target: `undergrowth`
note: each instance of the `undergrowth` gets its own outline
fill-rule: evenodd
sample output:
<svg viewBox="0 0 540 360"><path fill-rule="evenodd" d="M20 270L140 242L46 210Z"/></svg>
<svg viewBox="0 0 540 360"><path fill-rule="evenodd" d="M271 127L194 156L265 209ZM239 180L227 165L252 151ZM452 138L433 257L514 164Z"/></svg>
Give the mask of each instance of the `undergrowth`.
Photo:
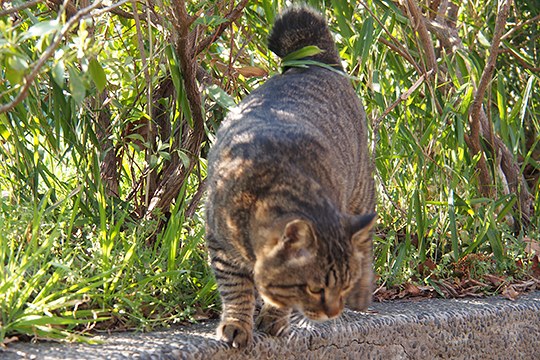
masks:
<svg viewBox="0 0 540 360"><path fill-rule="evenodd" d="M188 38L206 43L195 57L181 58L175 32L179 27L168 0L159 7L117 3L119 12L103 7L69 26L70 13L55 1L39 2L5 1L1 4L22 5L22 10L4 13L0 18L0 108L20 94L33 68L38 70L23 101L0 113L0 344L27 338L93 341L87 335L101 331L146 330L215 316L219 310L219 300L204 244L204 186L206 155L221 120L236 102L280 70L277 60L264 45L274 16L287 2L276 0L251 1L228 26L221 28L242 1L185 1L187 14L194 15ZM370 147L376 167L378 225L374 241L378 300L418 295L446 297L500 293L514 285L518 291L537 287L540 273L539 213L522 219L519 199L501 173L501 159L486 139L481 138L482 153L472 151L466 140L470 132L469 110L488 56L498 9L497 2L439 3L456 7L457 19L445 19L443 26L454 26L460 50L445 49L434 28L429 28L431 45L421 41L407 11L395 1L308 0L309 5L325 10L347 73L365 107L370 129ZM532 195L534 209L540 209L540 91L538 75L538 26L527 20L538 16L539 8L521 0L516 0L506 27L492 80L482 100L492 130L512 153L512 160L528 182L521 187ZM493 196L484 196L479 184L481 153L485 158ZM190 61L200 77L197 86L187 88L180 61ZM430 45L436 53L437 72L427 76L425 47ZM421 2L413 2L428 23L441 15ZM176 175L184 174L165 196L160 191ZM162 213L150 211L153 199L165 204ZM188 97L188 91L197 91L201 104ZM53 50L39 69L37 65L48 49ZM139 24L134 18L132 5L142 14ZM197 129L193 109L202 111ZM50 48L59 33L63 36L57 48ZM79 11L80 2L64 2Z"/></svg>

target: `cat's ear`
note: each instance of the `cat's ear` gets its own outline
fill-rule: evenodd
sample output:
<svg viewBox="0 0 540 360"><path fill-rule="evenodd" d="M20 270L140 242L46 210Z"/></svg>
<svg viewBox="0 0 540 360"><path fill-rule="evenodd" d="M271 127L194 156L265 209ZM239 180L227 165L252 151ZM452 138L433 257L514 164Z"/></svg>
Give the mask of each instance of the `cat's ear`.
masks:
<svg viewBox="0 0 540 360"><path fill-rule="evenodd" d="M293 258L297 259L309 257L309 256L314 254L315 237L311 226L309 222L301 219L289 221L284 228L280 243L283 249L289 258Z"/></svg>
<svg viewBox="0 0 540 360"><path fill-rule="evenodd" d="M351 216L349 219L349 227L351 235L352 242L355 247L360 247L364 245L366 241L370 239L371 235L371 231L376 222L377 215L374 213L370 214Z"/></svg>

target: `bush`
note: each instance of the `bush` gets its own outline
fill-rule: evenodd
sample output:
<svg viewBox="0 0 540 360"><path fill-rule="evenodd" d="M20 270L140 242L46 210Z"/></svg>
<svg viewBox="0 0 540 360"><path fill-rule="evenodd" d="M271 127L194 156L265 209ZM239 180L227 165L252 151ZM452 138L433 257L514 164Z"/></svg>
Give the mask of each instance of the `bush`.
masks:
<svg viewBox="0 0 540 360"><path fill-rule="evenodd" d="M206 155L221 120L236 102L280 69L264 43L274 17L283 6L283 1L166 1L160 9L120 2L107 7L98 0L85 9L75 2L52 1L6 2L0 16L0 63L2 67L0 125L1 248L0 297L1 319L0 341L17 334L47 338L77 338L95 328L143 329L215 315L218 299L205 252L203 207ZM335 0L330 2L308 1L314 7L323 9L333 29L345 67L367 110L379 195L379 227L375 238L376 266L380 284L389 287L412 281L440 289L442 278L496 276L509 280L527 276L534 245L538 234L539 170L540 88L538 84L538 8L524 1L491 3L404 2Z"/></svg>

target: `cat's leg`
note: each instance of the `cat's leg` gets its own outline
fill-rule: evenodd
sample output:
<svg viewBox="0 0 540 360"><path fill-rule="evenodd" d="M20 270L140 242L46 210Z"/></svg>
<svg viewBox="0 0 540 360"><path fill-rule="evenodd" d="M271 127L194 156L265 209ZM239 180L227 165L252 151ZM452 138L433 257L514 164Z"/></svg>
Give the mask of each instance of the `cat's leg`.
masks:
<svg viewBox="0 0 540 360"><path fill-rule="evenodd" d="M211 255L211 260L222 301L222 312L221 321L217 330L218 337L223 341L236 348L241 348L247 346L252 342L253 334L253 319L255 304L255 287L251 274L226 258L226 254L220 251L214 251L209 247Z"/></svg>
<svg viewBox="0 0 540 360"><path fill-rule="evenodd" d="M353 286L353 288L349 294L346 301L347 307L353 310L362 311L366 310L371 303L373 291L373 270L372 266L373 256L371 241L362 249L360 249L360 253L357 254L357 258L360 263L361 272L361 276Z"/></svg>
<svg viewBox="0 0 540 360"><path fill-rule="evenodd" d="M291 311L291 309L281 309L265 303L262 308L258 317L256 321L256 325L259 330L270 335L275 336L281 336L287 334L289 330L289 322Z"/></svg>
<svg viewBox="0 0 540 360"><path fill-rule="evenodd" d="M224 281L218 281L218 286L222 301L222 307L223 307L221 319L217 332L219 338L236 348L241 348L247 346L252 342L253 334L253 315L255 304L254 289L253 282L247 278L232 276L229 273L228 280Z"/></svg>

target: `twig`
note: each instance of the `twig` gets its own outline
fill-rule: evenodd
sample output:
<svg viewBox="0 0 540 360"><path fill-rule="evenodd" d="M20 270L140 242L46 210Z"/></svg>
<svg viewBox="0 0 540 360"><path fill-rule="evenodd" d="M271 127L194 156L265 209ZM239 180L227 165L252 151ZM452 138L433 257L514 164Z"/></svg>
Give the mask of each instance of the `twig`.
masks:
<svg viewBox="0 0 540 360"><path fill-rule="evenodd" d="M116 10L122 5L130 1L131 0L122 0L118 2L106 7L102 8L98 10L93 13L94 16L98 16L108 12L113 12L114 14ZM116 14L119 15L121 15L121 13Z"/></svg>
<svg viewBox="0 0 540 360"><path fill-rule="evenodd" d="M424 22L424 17L420 11L417 4L415 0L407 0L407 8L409 13L409 17L415 29L418 33L420 41L425 52L427 59L427 65L428 69L433 69L437 70L437 65L435 53L432 40Z"/></svg>
<svg viewBox="0 0 540 360"><path fill-rule="evenodd" d="M99 11L94 13L97 15L107 12L110 12L116 15L126 18L130 19L134 19L135 15L126 11L119 9L120 6L130 1L131 0L123 0L110 6L106 7ZM148 15L146 19L139 14L140 21L145 21L150 24L155 25L159 23L158 18L154 12L150 12L147 5L146 10Z"/></svg>
<svg viewBox="0 0 540 360"><path fill-rule="evenodd" d="M248 4L248 0L242 0L238 5L225 16L227 20L219 25L217 29L214 32L214 33L206 37L200 41L195 49L195 55L198 55L200 53L216 40L230 24L238 19L242 13L244 8Z"/></svg>
<svg viewBox="0 0 540 360"><path fill-rule="evenodd" d="M503 41L510 37L514 33L530 23L534 23L540 20L540 14L538 15L514 26L506 33L501 37L501 41Z"/></svg>
<svg viewBox="0 0 540 360"><path fill-rule="evenodd" d="M0 11L0 17L3 16L18 12L25 9L33 6L38 4L39 3L43 2L43 0L30 0L32 1L27 1L27 2L20 5L3 10Z"/></svg>
<svg viewBox="0 0 540 360"><path fill-rule="evenodd" d="M385 45L408 61L411 65L413 65L418 73L422 73L424 71L423 70L408 52L395 44L382 37L378 37L378 41Z"/></svg>
<svg viewBox="0 0 540 360"><path fill-rule="evenodd" d="M205 179L200 182L196 192L193 196L186 210L185 215L188 218L192 218L195 213L204 193L206 189L206 179Z"/></svg>
<svg viewBox="0 0 540 360"><path fill-rule="evenodd" d="M499 45L500 45L502 33L504 29L512 0L503 0L504 2L501 9L498 12L489 56L479 82L478 86L472 106L472 114L477 115L481 106L486 90L491 79L495 68Z"/></svg>
<svg viewBox="0 0 540 360"><path fill-rule="evenodd" d="M534 72L540 72L540 67L535 67L523 59L520 54L516 53L516 52L509 48L505 48L507 49L500 49L499 52L504 53L509 53L514 57L515 57L518 62L525 68Z"/></svg>
<svg viewBox="0 0 540 360"><path fill-rule="evenodd" d="M421 76L417 80L408 90L401 94L399 98L396 100L387 108L384 111L377 119L373 121L373 138L375 139L381 122L383 118L387 115L400 103L405 100L424 82L427 77L431 75L435 71L432 69L426 73Z"/></svg>
<svg viewBox="0 0 540 360"><path fill-rule="evenodd" d="M0 114L11 110L26 98L28 90L40 71L45 62L50 58L65 36L71 29L72 27L93 10L97 8L101 4L102 0L98 0L91 5L80 10L66 22L61 31L56 32L54 40L44 53L40 56L33 69L24 79L24 84L21 90L12 101L0 107Z"/></svg>

